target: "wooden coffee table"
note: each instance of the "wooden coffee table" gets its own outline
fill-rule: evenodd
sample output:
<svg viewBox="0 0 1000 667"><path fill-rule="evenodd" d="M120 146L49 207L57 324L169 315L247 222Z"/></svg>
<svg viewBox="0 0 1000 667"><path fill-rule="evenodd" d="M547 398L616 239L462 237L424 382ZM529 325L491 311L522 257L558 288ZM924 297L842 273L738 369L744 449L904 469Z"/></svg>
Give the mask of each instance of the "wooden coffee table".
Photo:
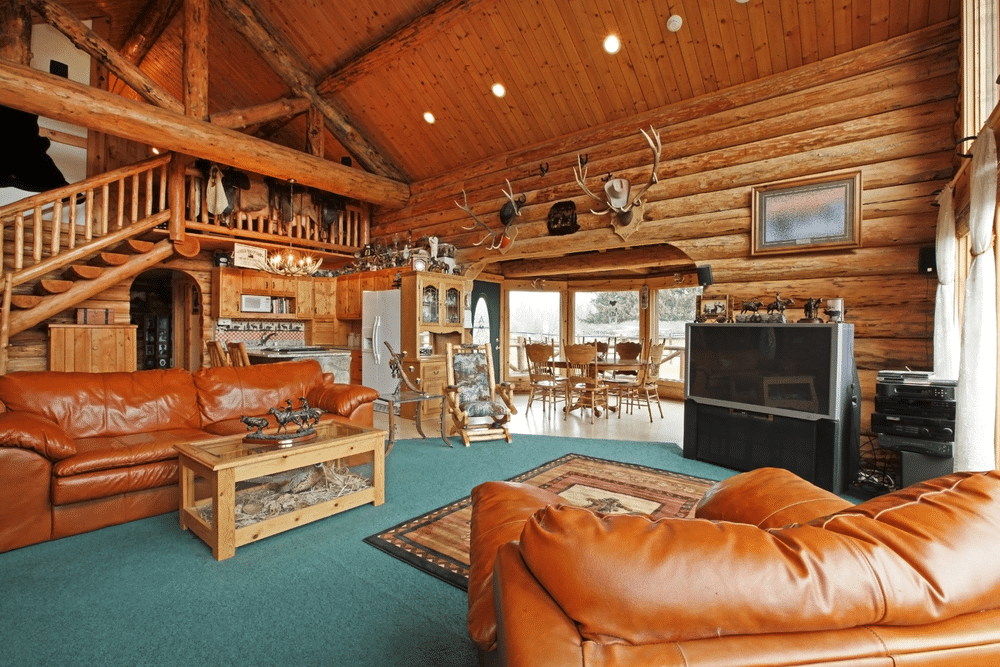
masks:
<svg viewBox="0 0 1000 667"><path fill-rule="evenodd" d="M385 431L331 421L316 425L317 437L312 441L281 447L272 444L244 443L245 434L234 435L175 445L179 455L180 475L180 524L182 529L189 529L210 546L214 557L221 560L234 556L236 548L293 528L370 502L377 506L384 503L384 453ZM291 510L240 528L236 527L237 484L302 468L307 472L318 463L328 463L358 469L370 476L370 485L360 490L312 505Z"/></svg>

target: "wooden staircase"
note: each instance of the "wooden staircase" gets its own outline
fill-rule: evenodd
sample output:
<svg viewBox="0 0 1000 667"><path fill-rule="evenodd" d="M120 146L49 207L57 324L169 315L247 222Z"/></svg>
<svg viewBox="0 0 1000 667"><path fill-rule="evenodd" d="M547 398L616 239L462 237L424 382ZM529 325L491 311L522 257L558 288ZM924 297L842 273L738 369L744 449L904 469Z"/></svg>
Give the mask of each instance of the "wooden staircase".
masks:
<svg viewBox="0 0 1000 667"><path fill-rule="evenodd" d="M168 167L171 156L159 157L21 200L0 209L0 238L2 242L3 290L2 319L0 326L0 373L6 372L9 337L28 329L163 261L175 252L179 241L166 237L148 238L153 229L170 221L171 213L166 205L169 188ZM190 256L198 250L182 243L183 254Z"/></svg>

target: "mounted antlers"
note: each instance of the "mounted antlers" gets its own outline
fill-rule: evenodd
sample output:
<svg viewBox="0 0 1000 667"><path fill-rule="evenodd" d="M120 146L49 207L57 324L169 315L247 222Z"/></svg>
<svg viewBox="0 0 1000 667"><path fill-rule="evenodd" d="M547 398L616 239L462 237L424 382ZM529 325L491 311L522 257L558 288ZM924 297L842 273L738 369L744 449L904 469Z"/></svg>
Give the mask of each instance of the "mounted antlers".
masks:
<svg viewBox="0 0 1000 667"><path fill-rule="evenodd" d="M601 197L592 192L586 184L587 172L586 165L588 161L578 156L578 167L574 167L574 175L577 183L586 194L606 207L602 210L592 210L591 212L597 215L615 214L612 223L616 233L625 240L637 229L642 217L641 212L645 203L642 198L648 189L659 180L657 175L662 147L659 133L651 126L649 134L640 129L654 155L653 167L648 182L638 190L634 190L625 178L609 178L604 186L605 196ZM641 213L635 217L635 209Z"/></svg>
<svg viewBox="0 0 1000 667"><path fill-rule="evenodd" d="M471 226L462 228L471 231L481 225L487 233L481 240L473 245L478 246L490 239L489 249L493 250L498 249L503 253L507 251L516 237L517 229L510 227L515 217L519 217L521 213L521 207L526 203L526 196L522 194L516 198L509 180L505 180L510 191L501 190L508 200L502 207L499 214L503 227L502 232L495 232L474 214L469 206L466 191L462 190L465 201L464 207L456 201L456 205L470 215L476 223Z"/></svg>

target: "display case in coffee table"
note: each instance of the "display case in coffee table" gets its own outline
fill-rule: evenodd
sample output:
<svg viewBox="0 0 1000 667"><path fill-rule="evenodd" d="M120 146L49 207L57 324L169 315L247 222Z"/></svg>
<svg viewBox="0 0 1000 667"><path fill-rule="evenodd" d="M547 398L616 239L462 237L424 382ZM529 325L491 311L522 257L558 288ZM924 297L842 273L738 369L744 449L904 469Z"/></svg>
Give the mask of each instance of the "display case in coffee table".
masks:
<svg viewBox="0 0 1000 667"><path fill-rule="evenodd" d="M180 526L191 530L210 546L214 557L221 560L234 556L236 548L316 520L368 503L378 506L384 502L384 454L386 431L337 422L316 424L316 438L283 446L262 441L245 441L245 433L177 445L180 469Z"/></svg>

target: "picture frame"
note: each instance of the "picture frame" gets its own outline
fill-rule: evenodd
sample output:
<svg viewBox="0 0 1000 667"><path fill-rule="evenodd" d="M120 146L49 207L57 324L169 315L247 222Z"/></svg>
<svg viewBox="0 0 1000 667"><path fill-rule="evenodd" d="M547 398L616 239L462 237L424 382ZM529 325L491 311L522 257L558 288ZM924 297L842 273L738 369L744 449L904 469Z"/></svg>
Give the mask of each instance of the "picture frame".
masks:
<svg viewBox="0 0 1000 667"><path fill-rule="evenodd" d="M731 321L732 317L732 311L730 297L726 295L708 296L702 295L697 297L696 302L696 322L718 322L722 323Z"/></svg>
<svg viewBox="0 0 1000 667"><path fill-rule="evenodd" d="M769 184L752 188L751 255L861 247L861 206L862 172L858 170Z"/></svg>

